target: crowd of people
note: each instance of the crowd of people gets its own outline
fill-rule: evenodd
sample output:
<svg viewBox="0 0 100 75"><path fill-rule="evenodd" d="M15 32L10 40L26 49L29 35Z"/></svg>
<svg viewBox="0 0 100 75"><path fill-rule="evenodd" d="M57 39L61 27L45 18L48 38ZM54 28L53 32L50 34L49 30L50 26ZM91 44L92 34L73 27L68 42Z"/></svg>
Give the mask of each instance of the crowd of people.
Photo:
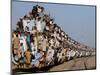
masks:
<svg viewBox="0 0 100 75"><path fill-rule="evenodd" d="M18 21L17 24L16 31L15 29L12 33L12 64L18 68L33 68L35 67L40 68L57 64L58 63L63 63L65 61L69 60L74 57L80 57L85 55L83 55L84 51L86 56L90 55L90 51L85 52L87 51L78 50L80 45L79 44L78 42L69 40L72 39L55 23L53 18L52 18L47 14L43 11L45 11L44 8L38 5L34 6L33 7L33 8L31 12L30 12Z"/></svg>

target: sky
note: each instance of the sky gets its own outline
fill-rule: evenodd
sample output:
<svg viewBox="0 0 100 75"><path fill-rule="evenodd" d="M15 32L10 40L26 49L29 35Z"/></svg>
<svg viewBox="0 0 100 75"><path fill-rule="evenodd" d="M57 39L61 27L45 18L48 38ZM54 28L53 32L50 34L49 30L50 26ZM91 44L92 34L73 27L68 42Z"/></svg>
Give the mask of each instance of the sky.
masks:
<svg viewBox="0 0 100 75"><path fill-rule="evenodd" d="M45 3L41 3L27 2L23 2L13 1L12 4L12 29L15 29L16 28L17 20L18 22L20 17L21 18L26 14L27 14L32 10L33 6L35 6L37 4L44 7L46 12L47 13L49 14L50 12L50 16L54 18L55 19L55 23L61 27L63 31L64 31L71 37L75 40L88 46L95 48L95 41L96 43L95 39L96 39L95 33L96 29L95 31L96 24L95 26L96 23L95 18L96 20L95 11L96 7L94 6L77 5L65 4L57 4Z"/></svg>

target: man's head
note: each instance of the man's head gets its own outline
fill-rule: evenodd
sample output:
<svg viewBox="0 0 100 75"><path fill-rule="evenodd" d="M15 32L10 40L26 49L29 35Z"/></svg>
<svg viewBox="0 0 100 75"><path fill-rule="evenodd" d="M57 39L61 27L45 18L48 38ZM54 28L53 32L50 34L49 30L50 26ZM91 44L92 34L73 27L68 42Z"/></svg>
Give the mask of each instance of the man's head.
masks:
<svg viewBox="0 0 100 75"><path fill-rule="evenodd" d="M29 47L27 50L28 51L30 51Z"/></svg>
<svg viewBox="0 0 100 75"><path fill-rule="evenodd" d="M16 34L16 37L18 37L18 34Z"/></svg>
<svg viewBox="0 0 100 75"><path fill-rule="evenodd" d="M23 43L21 43L20 46L23 46Z"/></svg>

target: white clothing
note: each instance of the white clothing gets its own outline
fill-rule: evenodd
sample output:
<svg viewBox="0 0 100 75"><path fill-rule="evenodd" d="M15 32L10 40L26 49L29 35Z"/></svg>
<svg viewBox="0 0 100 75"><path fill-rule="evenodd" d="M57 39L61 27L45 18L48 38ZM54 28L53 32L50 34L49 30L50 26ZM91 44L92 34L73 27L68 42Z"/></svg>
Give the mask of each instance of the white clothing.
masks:
<svg viewBox="0 0 100 75"><path fill-rule="evenodd" d="M32 53L34 56L37 52L37 49L33 44L32 42L31 44L32 49Z"/></svg>
<svg viewBox="0 0 100 75"><path fill-rule="evenodd" d="M29 31L32 31L32 29L35 25L35 20L33 19L31 20L30 20L29 24L28 22Z"/></svg>
<svg viewBox="0 0 100 75"><path fill-rule="evenodd" d="M54 43L53 39L50 40L51 46L55 45L54 44Z"/></svg>
<svg viewBox="0 0 100 75"><path fill-rule="evenodd" d="M38 31L41 32L42 28L41 30L41 21L36 21L36 26Z"/></svg>
<svg viewBox="0 0 100 75"><path fill-rule="evenodd" d="M46 30L49 30L49 28L50 27L46 26Z"/></svg>
<svg viewBox="0 0 100 75"><path fill-rule="evenodd" d="M23 43L24 51L24 53L27 49L26 37L25 36L21 36L20 39L20 43Z"/></svg>
<svg viewBox="0 0 100 75"><path fill-rule="evenodd" d="M28 26L28 20L24 19L22 20L23 24L24 31L25 31L27 26Z"/></svg>
<svg viewBox="0 0 100 75"><path fill-rule="evenodd" d="M49 49L47 52L47 55L46 60L51 62L53 59L54 54L54 50L53 49Z"/></svg>

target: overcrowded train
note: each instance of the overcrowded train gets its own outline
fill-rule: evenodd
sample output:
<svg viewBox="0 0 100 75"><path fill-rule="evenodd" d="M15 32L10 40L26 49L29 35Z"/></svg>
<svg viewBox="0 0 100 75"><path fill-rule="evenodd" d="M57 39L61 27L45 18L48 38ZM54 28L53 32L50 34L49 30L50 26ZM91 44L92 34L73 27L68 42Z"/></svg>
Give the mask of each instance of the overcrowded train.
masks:
<svg viewBox="0 0 100 75"><path fill-rule="evenodd" d="M91 56L95 55L95 49L93 48L91 48L83 44L78 42L73 39L66 33L55 23L53 18L45 12L45 11L44 7L38 5L34 5L32 11L27 14L23 17L19 19L16 26L16 30L12 30L12 55L12 67L13 69L20 68L24 68L22 69L29 68L33 68L35 67L40 69L40 68L44 67L51 66L65 62L75 58L85 57L87 56Z"/></svg>

